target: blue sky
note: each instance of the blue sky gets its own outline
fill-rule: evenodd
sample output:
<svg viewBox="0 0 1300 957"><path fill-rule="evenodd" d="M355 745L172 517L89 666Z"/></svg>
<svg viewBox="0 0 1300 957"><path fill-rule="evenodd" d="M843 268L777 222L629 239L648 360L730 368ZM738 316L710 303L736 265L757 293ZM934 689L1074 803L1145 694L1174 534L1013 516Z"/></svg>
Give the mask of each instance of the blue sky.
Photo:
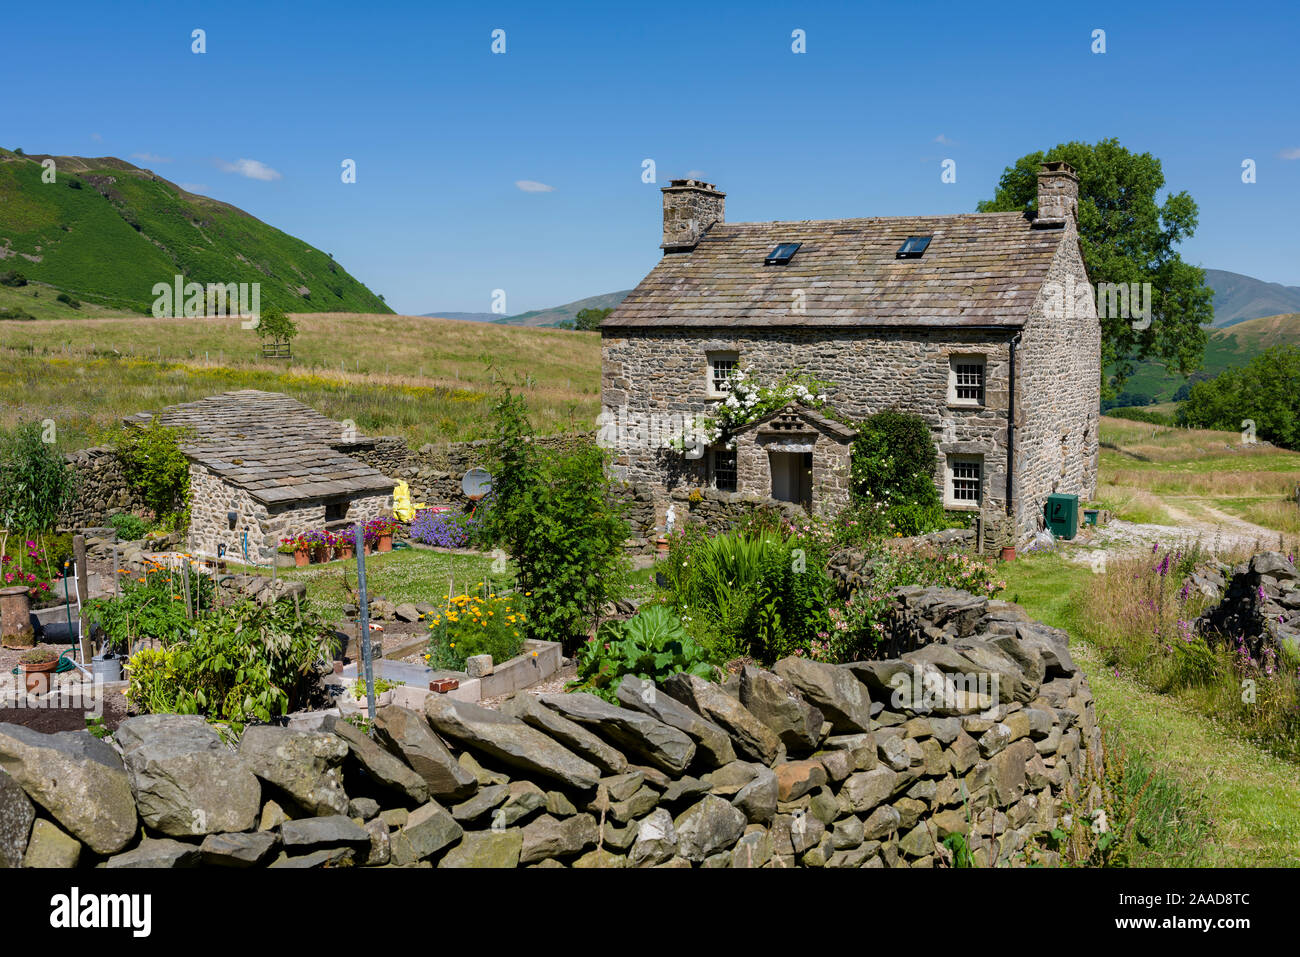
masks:
<svg viewBox="0 0 1300 957"><path fill-rule="evenodd" d="M659 258L661 194L668 179L697 171L726 191L729 221L970 212L1017 156L1064 141L1114 138L1161 158L1169 187L1188 190L1200 205L1200 228L1182 250L1190 262L1300 286L1300 15L1295 4L852 3L726 4L430 3L120 2L109 5L72 0L52 9L38 4L8 4L0 47L7 79L0 111L0 145L37 152L124 157L209 196L229 202L327 252L401 312L486 311L501 288L510 314L635 285ZM206 54L191 53L193 29L206 30ZM340 182L344 159L356 160L357 183ZM642 183L642 162L654 159L658 183ZM1255 160L1258 182L1243 184L1241 163ZM1093 30L1106 30L1106 53L1091 52ZM806 31L806 54L791 52L794 29ZM939 179L944 159L956 161L957 182ZM494 29L505 29L506 53L491 53Z"/></svg>

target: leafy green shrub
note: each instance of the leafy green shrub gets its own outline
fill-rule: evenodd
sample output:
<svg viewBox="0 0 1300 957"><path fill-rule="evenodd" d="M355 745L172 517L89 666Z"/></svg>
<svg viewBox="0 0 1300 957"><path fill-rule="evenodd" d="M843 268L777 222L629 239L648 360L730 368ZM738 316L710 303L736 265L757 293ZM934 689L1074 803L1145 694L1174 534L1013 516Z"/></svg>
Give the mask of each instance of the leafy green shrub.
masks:
<svg viewBox="0 0 1300 957"><path fill-rule="evenodd" d="M1158 425L1173 426L1175 422L1173 417L1151 410L1139 407L1116 407L1107 410L1104 414L1110 417Z"/></svg>
<svg viewBox="0 0 1300 957"><path fill-rule="evenodd" d="M905 536L921 534L944 526L944 515L939 493L933 478L937 468L937 455L929 427L920 415L884 410L869 417L859 425L851 453L851 490L856 502L881 506L882 530Z"/></svg>
<svg viewBox="0 0 1300 957"><path fill-rule="evenodd" d="M75 475L53 443L44 441L44 429L38 422L19 424L15 429L0 432L0 521L6 528L43 531L55 527L64 508L71 503L76 490Z"/></svg>
<svg viewBox="0 0 1300 957"><path fill-rule="evenodd" d="M8 307L4 308L0 308L0 319L27 321L36 320L35 316L15 307L11 308Z"/></svg>
<svg viewBox="0 0 1300 957"><path fill-rule="evenodd" d="M686 623L718 663L745 655L767 663L792 652L827 630L831 584L825 569L830 533L810 525L787 533L765 530L751 536L734 531L709 538L696 524L673 536L664 570L671 600Z"/></svg>
<svg viewBox="0 0 1300 957"><path fill-rule="evenodd" d="M338 639L325 621L311 610L299 610L283 599L262 607L248 601L193 620L185 638L136 653L129 661L128 699L140 712L197 714L238 724L256 720L266 722L310 704L322 670L338 651Z"/></svg>
<svg viewBox="0 0 1300 957"><path fill-rule="evenodd" d="M517 588L529 597L526 636L561 641L571 654L603 606L620 595L626 584L627 564L622 547L630 532L623 500L614 494L605 472L605 452L588 438L565 450L539 450L533 443L525 400L507 390L494 408L494 434L489 447L493 478L493 506L484 517L484 536L507 551L515 563Z"/></svg>
<svg viewBox="0 0 1300 957"><path fill-rule="evenodd" d="M141 539L149 530L149 523L138 516L127 512L120 512L109 517L109 523L116 531L119 539L123 541L135 541Z"/></svg>
<svg viewBox="0 0 1300 957"><path fill-rule="evenodd" d="M80 308L81 304L80 302L68 294L61 292L56 296L56 300L68 305L73 308Z"/></svg>
<svg viewBox="0 0 1300 957"><path fill-rule="evenodd" d="M0 274L0 285L11 287L21 287L26 285L28 281L24 275L16 270L10 270Z"/></svg>
<svg viewBox="0 0 1300 957"><path fill-rule="evenodd" d="M136 489L147 506L154 511L160 525L182 528L188 521L190 486L189 462L179 446L186 437L186 431L165 426L154 418L146 428L126 430L114 445L128 482Z"/></svg>
<svg viewBox="0 0 1300 957"><path fill-rule="evenodd" d="M498 664L518 655L523 648L527 616L519 607L522 603L518 596L482 595L483 582L474 592L455 596L431 621L430 649L426 659L432 668L459 671L464 671L467 657L489 653Z"/></svg>
<svg viewBox="0 0 1300 957"><path fill-rule="evenodd" d="M589 692L617 705L616 691L624 676L629 674L645 680L657 683L676 673L685 672L709 680L716 680L718 670L709 663L705 649L691 638L678 617L665 604L644 605L635 616L625 621L605 621L595 635L580 647L576 654L577 676L567 690Z"/></svg>

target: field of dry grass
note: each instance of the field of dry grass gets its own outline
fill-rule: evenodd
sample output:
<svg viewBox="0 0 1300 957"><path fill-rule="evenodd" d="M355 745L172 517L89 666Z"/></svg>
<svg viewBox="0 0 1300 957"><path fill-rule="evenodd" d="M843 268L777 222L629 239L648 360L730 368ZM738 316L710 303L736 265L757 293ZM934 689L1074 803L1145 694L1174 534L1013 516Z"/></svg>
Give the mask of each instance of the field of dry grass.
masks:
<svg viewBox="0 0 1300 957"><path fill-rule="evenodd" d="M1300 506L1296 505L1295 490L1300 484L1300 454L1260 442L1246 444L1239 433L1170 428L1102 416L1101 425L1101 463L1098 496L1124 518L1141 522L1174 523L1182 512L1212 521L1217 511L1286 535L1300 533Z"/></svg>
<svg viewBox="0 0 1300 957"><path fill-rule="evenodd" d="M600 343L598 334L391 315L300 314L293 361L263 360L256 336L236 319L160 319L137 317L0 322L0 425L33 418L55 418L65 448L99 442L123 415L238 388L255 388L284 392L334 418L352 418L364 433L401 435L413 444L472 439L485 436L488 411L502 383L511 383L527 396L539 433L592 428L599 410Z"/></svg>

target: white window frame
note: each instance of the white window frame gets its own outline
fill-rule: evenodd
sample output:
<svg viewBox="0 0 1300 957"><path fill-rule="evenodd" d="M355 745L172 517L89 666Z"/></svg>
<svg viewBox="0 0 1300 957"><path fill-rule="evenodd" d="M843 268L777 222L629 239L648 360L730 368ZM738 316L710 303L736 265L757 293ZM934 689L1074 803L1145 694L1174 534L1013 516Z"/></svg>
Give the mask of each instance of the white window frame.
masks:
<svg viewBox="0 0 1300 957"><path fill-rule="evenodd" d="M739 369L739 353L735 351L711 351L706 354L707 361L706 378L706 394L711 397L722 397L729 394L729 389L719 390L715 388L716 370L717 364L721 362L731 363L729 375Z"/></svg>
<svg viewBox="0 0 1300 957"><path fill-rule="evenodd" d="M985 473L983 455L960 454L948 454L945 461L945 479L944 498L945 508L956 510L979 510L982 504ZM965 482L969 480L969 476L958 475L958 470L965 472L973 465L977 469L975 499L957 496L957 484L959 480Z"/></svg>
<svg viewBox="0 0 1300 957"><path fill-rule="evenodd" d="M980 354L950 355L948 383L948 405L972 408L983 408L986 403L987 377L987 356ZM959 396L959 388L967 385L959 382L959 368L978 365L979 372L978 397L972 398Z"/></svg>

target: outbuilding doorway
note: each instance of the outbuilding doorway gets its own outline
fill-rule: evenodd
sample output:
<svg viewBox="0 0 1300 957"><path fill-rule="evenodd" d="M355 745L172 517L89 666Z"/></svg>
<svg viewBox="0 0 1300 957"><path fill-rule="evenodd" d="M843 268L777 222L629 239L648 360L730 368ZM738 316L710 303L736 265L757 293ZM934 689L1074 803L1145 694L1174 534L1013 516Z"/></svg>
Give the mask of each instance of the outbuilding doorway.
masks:
<svg viewBox="0 0 1300 957"><path fill-rule="evenodd" d="M810 510L812 503L812 452L791 452L769 451L770 462L772 497L778 500L797 503Z"/></svg>

